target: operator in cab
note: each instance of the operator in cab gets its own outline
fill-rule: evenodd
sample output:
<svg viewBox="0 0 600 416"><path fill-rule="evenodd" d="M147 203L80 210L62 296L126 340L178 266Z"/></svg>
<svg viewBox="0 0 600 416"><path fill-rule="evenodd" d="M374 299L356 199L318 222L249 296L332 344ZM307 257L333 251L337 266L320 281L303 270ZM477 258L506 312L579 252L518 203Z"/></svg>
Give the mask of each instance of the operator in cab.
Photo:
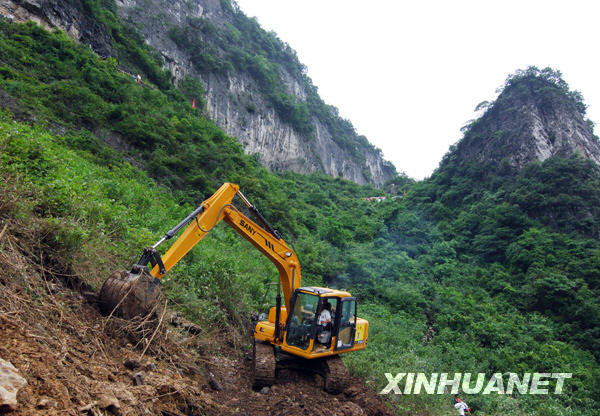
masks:
<svg viewBox="0 0 600 416"><path fill-rule="evenodd" d="M318 335L318 340L320 344L326 345L330 342L331 336L331 325L332 317L331 313L332 305L327 301L325 301L321 312L318 317L317 325L318 324L321 332Z"/></svg>

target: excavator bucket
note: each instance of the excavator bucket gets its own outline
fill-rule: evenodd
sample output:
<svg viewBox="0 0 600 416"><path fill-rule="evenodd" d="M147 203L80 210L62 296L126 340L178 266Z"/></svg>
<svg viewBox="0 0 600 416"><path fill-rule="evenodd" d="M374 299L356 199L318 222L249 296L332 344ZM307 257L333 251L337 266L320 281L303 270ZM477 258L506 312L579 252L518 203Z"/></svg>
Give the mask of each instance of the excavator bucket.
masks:
<svg viewBox="0 0 600 416"><path fill-rule="evenodd" d="M103 285L99 294L100 307L104 314L112 314L126 319L130 319L137 316L145 316L154 311L155 307L162 297L162 293L160 289L160 282L145 271L137 274L126 271L117 271L110 275Z"/></svg>

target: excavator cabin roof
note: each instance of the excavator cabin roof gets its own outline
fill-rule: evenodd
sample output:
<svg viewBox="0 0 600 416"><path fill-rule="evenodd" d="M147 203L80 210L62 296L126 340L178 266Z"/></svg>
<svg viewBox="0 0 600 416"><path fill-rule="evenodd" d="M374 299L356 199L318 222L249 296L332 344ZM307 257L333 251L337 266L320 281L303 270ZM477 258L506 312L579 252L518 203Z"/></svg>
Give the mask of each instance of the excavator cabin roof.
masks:
<svg viewBox="0 0 600 416"><path fill-rule="evenodd" d="M345 291L335 289L319 287L300 287L299 290L315 294L321 297L341 297L339 298L347 297L351 297L351 294Z"/></svg>

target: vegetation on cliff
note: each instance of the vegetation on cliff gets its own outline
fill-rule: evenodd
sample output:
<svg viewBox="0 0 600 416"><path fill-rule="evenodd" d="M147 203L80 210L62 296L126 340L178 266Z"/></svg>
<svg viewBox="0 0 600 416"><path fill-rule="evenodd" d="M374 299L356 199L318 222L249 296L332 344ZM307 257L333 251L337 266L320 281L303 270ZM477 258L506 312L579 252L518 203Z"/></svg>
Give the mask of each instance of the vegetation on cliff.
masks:
<svg viewBox="0 0 600 416"><path fill-rule="evenodd" d="M381 154L365 137L357 134L351 122L339 116L338 109L325 103L318 94L318 90L306 73L306 68L299 60L294 50L286 43L280 40L275 33L265 31L255 19L247 17L234 3L227 0L221 2L222 8L227 24L216 24L207 18L189 18L185 25L172 27L168 34L177 45L190 54L192 62L199 72L223 74L238 72L249 75L262 94L281 118L309 140L314 136L314 118L320 121L330 132L333 140L357 161L365 163L365 149L376 151ZM287 79L289 77L302 88L307 97L301 99L290 92ZM252 112L252 106L247 109Z"/></svg>

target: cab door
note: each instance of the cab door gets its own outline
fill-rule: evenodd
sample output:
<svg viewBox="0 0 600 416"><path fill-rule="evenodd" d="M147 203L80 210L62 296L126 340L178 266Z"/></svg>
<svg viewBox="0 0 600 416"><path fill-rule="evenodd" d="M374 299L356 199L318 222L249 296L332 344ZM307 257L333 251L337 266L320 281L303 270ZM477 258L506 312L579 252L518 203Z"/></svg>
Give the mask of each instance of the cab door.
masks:
<svg viewBox="0 0 600 416"><path fill-rule="evenodd" d="M320 298L316 295L308 293L296 291L292 297L290 304L291 312L288 312L288 317L286 326L285 341L286 344L304 350L308 349L311 340L315 338L316 330L316 321L315 316L319 303Z"/></svg>
<svg viewBox="0 0 600 416"><path fill-rule="evenodd" d="M356 331L356 298L352 297L341 298L341 301L338 307L337 320L337 335L335 349L340 350L351 348L354 346L355 335Z"/></svg>

